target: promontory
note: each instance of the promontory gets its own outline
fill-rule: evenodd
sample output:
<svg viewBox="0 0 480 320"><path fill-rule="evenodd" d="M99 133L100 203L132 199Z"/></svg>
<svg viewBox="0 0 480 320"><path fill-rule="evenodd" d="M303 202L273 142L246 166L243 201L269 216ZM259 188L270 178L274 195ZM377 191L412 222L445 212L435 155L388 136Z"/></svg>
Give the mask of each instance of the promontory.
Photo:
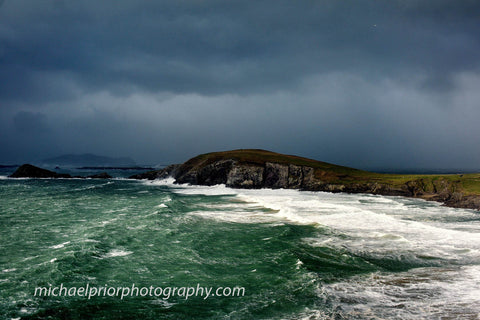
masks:
<svg viewBox="0 0 480 320"><path fill-rule="evenodd" d="M209 185L224 184L228 187L237 188L278 188L317 191L354 193L366 193L379 195L412 197L441 202L447 206L480 210L480 173L464 174L417 174L413 175L376 173L337 165L292 155L286 155L258 149L242 149L230 151L209 153L197 156L182 164L171 165L163 169L131 176L132 179L158 179L173 177L176 183L182 184L186 183L194 185Z"/></svg>

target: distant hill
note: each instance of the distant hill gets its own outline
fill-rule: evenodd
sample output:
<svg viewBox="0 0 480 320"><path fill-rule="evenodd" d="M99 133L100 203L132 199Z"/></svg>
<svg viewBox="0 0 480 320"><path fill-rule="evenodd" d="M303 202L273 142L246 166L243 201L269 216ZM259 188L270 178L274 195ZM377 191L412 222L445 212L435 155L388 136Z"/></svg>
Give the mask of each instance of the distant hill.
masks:
<svg viewBox="0 0 480 320"><path fill-rule="evenodd" d="M53 166L105 166L117 167L124 166L135 166L136 164L134 160L130 158L126 157L122 157L118 158L103 156L88 153L86 154L68 154L42 160L41 163Z"/></svg>

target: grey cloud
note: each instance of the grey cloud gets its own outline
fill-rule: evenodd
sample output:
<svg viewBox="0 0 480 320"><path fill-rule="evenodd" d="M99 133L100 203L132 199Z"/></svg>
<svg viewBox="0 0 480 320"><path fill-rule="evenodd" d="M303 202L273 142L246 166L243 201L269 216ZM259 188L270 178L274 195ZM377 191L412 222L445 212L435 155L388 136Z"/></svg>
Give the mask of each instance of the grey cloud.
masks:
<svg viewBox="0 0 480 320"><path fill-rule="evenodd" d="M41 133L48 131L47 120L45 115L41 113L36 113L24 111L19 111L13 118L13 122L16 130L20 133L36 134Z"/></svg>
<svg viewBox="0 0 480 320"><path fill-rule="evenodd" d="M195 94L167 95L138 94L127 97L122 97L106 92L84 97L73 106L75 113L58 113L62 103L50 105L45 111L52 115L51 122L57 123L50 139L55 141L57 145L67 146L67 152L86 152L131 154L150 163L165 162L178 162L196 154L208 151L251 147L272 149L281 152L298 154L350 166L379 167L384 163L397 167L433 166L442 168L455 166L474 167L479 155L475 151L475 137L480 134L476 121L480 115L475 106L478 97L474 88L480 78L472 75L456 80L456 90L447 100L439 99L435 93L424 91L415 84L388 80L372 82L355 75L340 73L334 73L310 78L303 83L300 90L294 91L248 95L225 95L209 96ZM457 155L463 155L460 159L451 154L453 148ZM357 90L343 91L353 87Z"/></svg>
<svg viewBox="0 0 480 320"><path fill-rule="evenodd" d="M241 1L203 1L198 3L165 1L157 2L122 1L84 2L80 3L66 2L57 7L53 1L33 4L29 1L16 1L3 9L4 29L12 29L16 37L4 39L4 59L8 65L25 67L18 72L24 76L26 89L30 88L30 71L71 72L73 78L88 90L106 88L115 92L124 92L126 88L133 90L187 92L214 94L229 92L260 92L294 85L306 75L337 70L353 70L360 73L369 72L371 76L407 72L420 68L427 72L435 72L438 68L446 77L452 73L479 66L475 58L479 48L477 39L478 27L464 14L475 5L468 2L456 6L461 8L448 13L449 25L445 27L443 16L427 6L416 6L415 10L425 11L428 15L411 15L412 7L403 8L400 2L351 1L346 3L327 1L312 2L270 1L247 2ZM441 13L451 9L451 4L430 2Z"/></svg>

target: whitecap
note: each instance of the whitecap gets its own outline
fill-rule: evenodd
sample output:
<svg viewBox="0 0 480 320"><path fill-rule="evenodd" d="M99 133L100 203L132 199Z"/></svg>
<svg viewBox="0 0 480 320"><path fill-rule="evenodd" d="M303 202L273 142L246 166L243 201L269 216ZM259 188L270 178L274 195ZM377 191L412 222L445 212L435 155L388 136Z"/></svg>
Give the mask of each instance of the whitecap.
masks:
<svg viewBox="0 0 480 320"><path fill-rule="evenodd" d="M118 249L113 249L102 256L102 258L105 258L120 257L129 255L133 253L132 251L126 251Z"/></svg>
<svg viewBox="0 0 480 320"><path fill-rule="evenodd" d="M179 186L175 184L174 185L175 179L176 178L170 177L164 179L148 180L141 180L142 182L143 183L147 185L160 186Z"/></svg>
<svg viewBox="0 0 480 320"><path fill-rule="evenodd" d="M175 305L176 305L176 303L172 303L167 301L168 300L162 299L151 300L151 304L158 305L164 308L170 308Z"/></svg>
<svg viewBox="0 0 480 320"><path fill-rule="evenodd" d="M321 285L317 292L321 298L329 297L334 299L341 308L343 316L360 315L366 317L392 319L418 319L420 313L423 318L436 318L440 314L446 318L476 319L480 312L480 308L477 302L480 294L480 266L467 266L456 269L440 268L419 268L400 273L375 273L368 276L358 276L351 278L347 281Z"/></svg>
<svg viewBox="0 0 480 320"><path fill-rule="evenodd" d="M113 219L102 221L100 222L100 226L104 227L106 225L116 221L117 219L118 218L113 218ZM119 211L124 211L122 210L116 210Z"/></svg>
<svg viewBox="0 0 480 320"><path fill-rule="evenodd" d="M335 194L323 192L311 192L281 189L230 189L222 185L210 187L191 186L174 189L174 193L191 194L224 195L236 195L219 203L198 204L197 208L188 214L219 221L246 223L289 223L316 226L329 229L346 237L336 238L328 245L345 248L354 253L365 252L378 255L389 254L393 251L400 255L404 253L453 261L480 261L480 220L472 218L473 213L469 210L455 209L427 203L423 200L394 197L386 197L361 194ZM315 240L309 239L311 245L325 245L322 239ZM447 223L442 218L459 217ZM468 228L461 218L469 218ZM368 199L373 201L359 202L359 199Z"/></svg>
<svg viewBox="0 0 480 320"><path fill-rule="evenodd" d="M146 180L142 182L146 185L152 186L167 186L171 187L173 192L181 194L196 195L234 195L239 192L235 189L226 187L224 184L220 184L212 186L191 185L187 184L175 184L175 178L166 178L168 179L154 180L152 181Z"/></svg>
<svg viewBox="0 0 480 320"><path fill-rule="evenodd" d="M69 241L56 245L50 246L49 248L53 249L57 249L65 247L65 245L70 244L70 241Z"/></svg>
<svg viewBox="0 0 480 320"><path fill-rule="evenodd" d="M295 263L297 271L299 268L300 270L300 268L304 263L299 259L298 258L296 263Z"/></svg>

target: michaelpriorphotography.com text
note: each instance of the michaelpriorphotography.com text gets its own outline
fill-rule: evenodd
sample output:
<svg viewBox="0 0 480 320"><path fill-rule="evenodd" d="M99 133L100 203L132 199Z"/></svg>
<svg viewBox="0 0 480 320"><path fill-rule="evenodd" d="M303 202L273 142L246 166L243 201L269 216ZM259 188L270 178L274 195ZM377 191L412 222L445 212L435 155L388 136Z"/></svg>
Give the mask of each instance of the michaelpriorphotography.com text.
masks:
<svg viewBox="0 0 480 320"><path fill-rule="evenodd" d="M240 286L230 287L217 286L219 287L202 286L196 283L196 286L168 286L164 287L149 285L151 286L137 286L133 284L129 286L110 286L106 284L103 286L90 285L88 282L85 286L70 286L72 287L64 286L63 283L58 286L51 286L53 285L35 287L34 296L45 297L85 297L89 299L96 297L117 297L122 300L128 297L159 297L165 300L175 297L181 297L186 300L192 297L201 297L205 300L212 297L243 297L245 294L245 288Z"/></svg>

